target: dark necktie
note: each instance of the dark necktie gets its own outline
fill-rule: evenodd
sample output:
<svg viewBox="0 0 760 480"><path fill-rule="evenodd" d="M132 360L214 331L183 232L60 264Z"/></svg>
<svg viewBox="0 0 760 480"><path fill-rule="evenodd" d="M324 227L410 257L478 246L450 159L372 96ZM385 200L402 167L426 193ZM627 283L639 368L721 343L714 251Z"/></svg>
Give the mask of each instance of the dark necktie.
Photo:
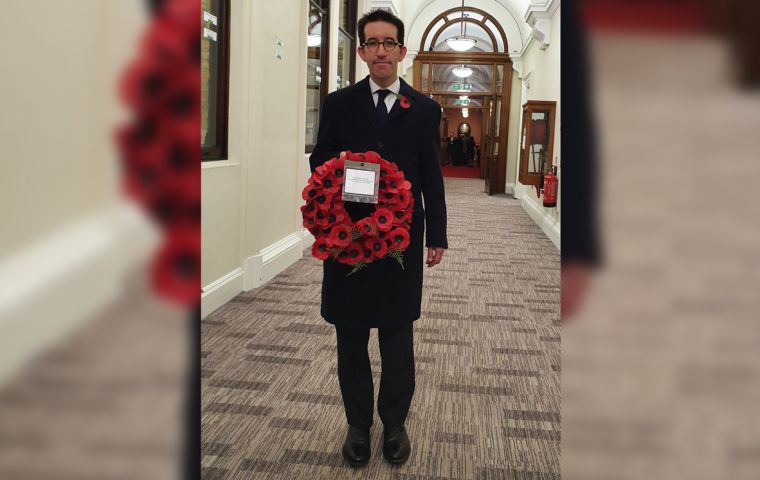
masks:
<svg viewBox="0 0 760 480"><path fill-rule="evenodd" d="M385 98L391 91L386 89L377 90L378 97L378 101L376 107L376 116L380 125L382 125L385 123L388 113L387 107L385 102Z"/></svg>

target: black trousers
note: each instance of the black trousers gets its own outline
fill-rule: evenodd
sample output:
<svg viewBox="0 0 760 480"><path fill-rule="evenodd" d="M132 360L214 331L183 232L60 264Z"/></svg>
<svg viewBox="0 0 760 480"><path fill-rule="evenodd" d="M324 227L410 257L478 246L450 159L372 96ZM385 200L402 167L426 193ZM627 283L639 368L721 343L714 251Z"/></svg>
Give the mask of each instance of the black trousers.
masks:
<svg viewBox="0 0 760 480"><path fill-rule="evenodd" d="M413 322L399 327L378 327L379 346L381 357L381 378L378 399L378 412L383 425L387 427L403 425L409 410L415 388L415 372L413 342ZM338 376L348 424L357 427L369 427L373 424L374 387L368 352L369 329L352 329L336 327L338 363Z"/></svg>

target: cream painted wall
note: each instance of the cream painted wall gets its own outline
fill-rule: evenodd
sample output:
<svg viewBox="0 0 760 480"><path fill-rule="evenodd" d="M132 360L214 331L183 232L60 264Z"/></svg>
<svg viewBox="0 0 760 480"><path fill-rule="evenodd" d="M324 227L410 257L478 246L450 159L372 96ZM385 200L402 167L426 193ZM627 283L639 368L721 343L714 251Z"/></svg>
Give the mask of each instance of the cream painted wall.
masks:
<svg viewBox="0 0 760 480"><path fill-rule="evenodd" d="M304 161L305 123L306 4L298 0L287 0L283 2L251 2L243 0L233 0L231 20L230 109L229 155L227 160L219 162L204 162L202 169L203 200L202 205L203 233L202 260L202 284L207 286L238 269L243 269L245 275L253 274L246 266L252 257L262 261L263 252L284 239L302 235L300 215L300 193L308 175L308 165ZM258 279L250 279L249 285L258 286ZM275 55L276 47L283 54L280 60ZM275 45L278 38L283 45Z"/></svg>
<svg viewBox="0 0 760 480"><path fill-rule="evenodd" d="M300 191L304 185L296 184L298 167L302 160L305 138L305 116L306 3L299 0L288 0L284 2L253 2L251 54L250 101L250 128L248 135L250 145L247 161L248 167L245 177L248 187L245 200L248 222L244 251L247 256L259 253L261 249L300 229L300 222L296 214L300 205ZM282 40L283 59L277 59L274 54L276 37ZM303 20L294 22L294 17Z"/></svg>
<svg viewBox="0 0 760 480"><path fill-rule="evenodd" d="M241 266L240 249L240 240L241 230L239 220L241 216L241 188L240 165L218 164L218 162L209 162L204 165L202 176L202 215L201 219L202 231L202 285L207 285Z"/></svg>
<svg viewBox="0 0 760 480"><path fill-rule="evenodd" d="M250 35L249 20L251 13L249 3L232 0L231 5L230 28L230 71L228 160L223 161L203 162L201 166L202 174L202 199L201 206L202 234L201 283L204 287L241 266L242 209L243 165L246 159L248 114L247 100L249 75L249 53Z"/></svg>
<svg viewBox="0 0 760 480"><path fill-rule="evenodd" d="M44 0L26 0L22 2L4 2L3 15L10 20L0 31L0 73L2 77L0 127L2 146L2 161L0 165L0 220L0 258L32 242L49 235L118 198L116 157L112 142L112 130L122 109L117 96L116 80L135 51L136 38L145 26L145 13L142 4L115 0L79 0L75 2L52 2Z"/></svg>
<svg viewBox="0 0 760 480"><path fill-rule="evenodd" d="M552 156L554 162L559 162L561 158L561 108L560 93L561 89L560 60L560 32L561 26L560 17L561 7L555 11L551 21L551 33L550 44L545 50L541 50L539 41L534 41L529 45L523 58L523 75L530 75L530 88L524 91L520 107L528 100L545 100L557 102L555 124L554 122L555 133ZM518 184L518 193L520 197L525 196L536 204L544 215L559 223L561 207L559 200L556 208L543 208L541 199L537 198L535 188ZM519 145L515 145L515 149L519 154ZM521 122L521 117L517 123Z"/></svg>

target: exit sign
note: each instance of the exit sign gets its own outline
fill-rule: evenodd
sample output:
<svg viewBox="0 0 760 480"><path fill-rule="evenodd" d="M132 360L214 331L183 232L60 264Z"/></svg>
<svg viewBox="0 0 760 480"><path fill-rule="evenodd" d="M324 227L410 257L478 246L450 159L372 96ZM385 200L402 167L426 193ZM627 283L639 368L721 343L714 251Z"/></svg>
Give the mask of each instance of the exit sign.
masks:
<svg viewBox="0 0 760 480"><path fill-rule="evenodd" d="M469 105L471 100L469 99L456 99L454 103L456 105Z"/></svg>
<svg viewBox="0 0 760 480"><path fill-rule="evenodd" d="M473 85L465 83L467 84L453 84L452 86L452 90L457 91L472 91L472 86Z"/></svg>

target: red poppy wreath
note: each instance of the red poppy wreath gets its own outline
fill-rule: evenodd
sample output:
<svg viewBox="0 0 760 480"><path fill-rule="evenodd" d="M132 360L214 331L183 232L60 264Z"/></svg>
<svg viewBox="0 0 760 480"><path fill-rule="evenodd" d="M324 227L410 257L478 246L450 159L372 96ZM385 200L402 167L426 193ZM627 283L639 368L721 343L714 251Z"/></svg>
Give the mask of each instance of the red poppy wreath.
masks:
<svg viewBox="0 0 760 480"><path fill-rule="evenodd" d="M409 232L414 202L410 183L394 163L381 158L376 152L354 153L346 151L315 169L302 193L302 198L307 202L301 209L304 225L316 238L312 246L312 253L315 258L325 260L331 257L340 263L353 266L350 275L364 268L375 260L389 258L397 259L403 270L403 254L410 242ZM372 215L354 222L346 211L342 197L344 166L346 160L380 164L380 176L378 192L378 202Z"/></svg>

